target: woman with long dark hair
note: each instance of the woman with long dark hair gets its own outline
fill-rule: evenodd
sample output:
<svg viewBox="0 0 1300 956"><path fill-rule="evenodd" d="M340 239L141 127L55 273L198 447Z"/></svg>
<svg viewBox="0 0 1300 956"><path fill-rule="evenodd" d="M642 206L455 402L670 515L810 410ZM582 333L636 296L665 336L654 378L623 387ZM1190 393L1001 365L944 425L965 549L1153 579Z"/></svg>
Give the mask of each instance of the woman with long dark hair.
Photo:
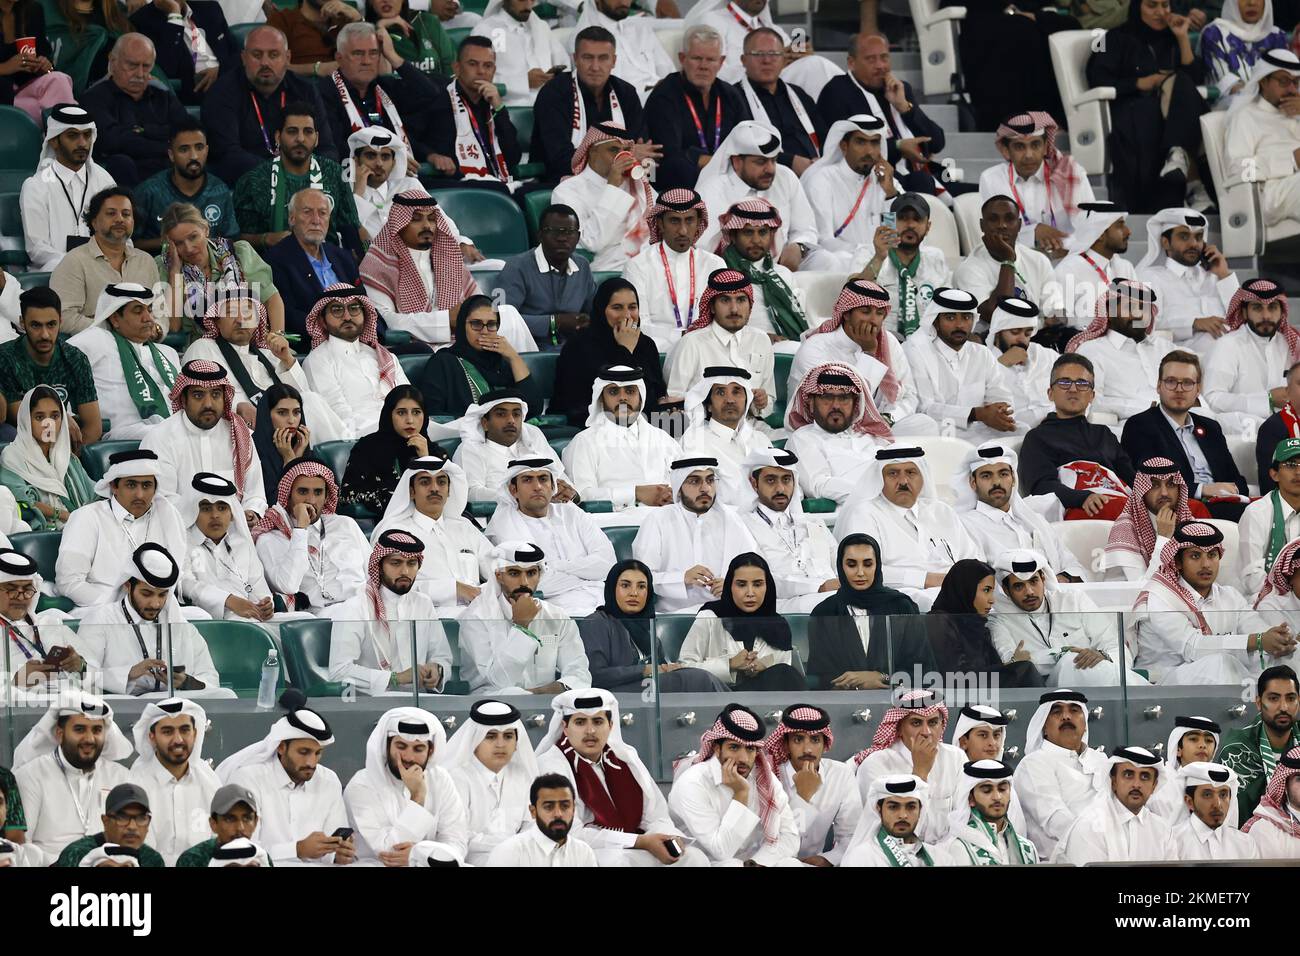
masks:
<svg viewBox="0 0 1300 956"><path fill-rule="evenodd" d="M70 76L74 94L79 96L90 83L105 76L107 72L107 58L113 44L118 38L132 29L130 22L117 0L41 0L48 41L59 46L54 68Z"/></svg>
<svg viewBox="0 0 1300 956"><path fill-rule="evenodd" d="M427 364L417 384L426 397L428 414L460 416L486 392L509 387L521 390L533 414L541 411L544 397L525 363L504 335L500 335L500 320L491 298L484 295L473 295L464 300L457 315L454 338L451 345L436 352Z"/></svg>
<svg viewBox="0 0 1300 956"><path fill-rule="evenodd" d="M994 605L997 585L994 569L983 561L963 558L952 565L927 617L938 670L945 675L985 674L989 676L989 685L1005 687L1044 687L1043 679L1032 662L1029 653L1021 648L1008 664L1003 664L993 644L988 627L988 616Z"/></svg>
<svg viewBox="0 0 1300 956"><path fill-rule="evenodd" d="M413 12L408 0L367 0L365 19L388 32L393 42L393 48L399 57L411 63L421 72L448 78L452 77L452 66L456 58L456 46L436 15L428 11Z"/></svg>
<svg viewBox="0 0 1300 956"><path fill-rule="evenodd" d="M306 421L301 393L294 386L276 382L264 391L258 404L253 437L255 449L261 464L267 501L276 501L281 476L288 464L302 459L320 461L319 457L311 447L312 435Z"/></svg>
<svg viewBox="0 0 1300 956"><path fill-rule="evenodd" d="M409 462L415 458L433 455L446 459L447 453L427 436L429 424L423 396L419 389L411 385L400 385L390 391L384 402L375 432L360 438L351 451L340 491L340 502L365 508L377 515L384 513L398 480Z"/></svg>

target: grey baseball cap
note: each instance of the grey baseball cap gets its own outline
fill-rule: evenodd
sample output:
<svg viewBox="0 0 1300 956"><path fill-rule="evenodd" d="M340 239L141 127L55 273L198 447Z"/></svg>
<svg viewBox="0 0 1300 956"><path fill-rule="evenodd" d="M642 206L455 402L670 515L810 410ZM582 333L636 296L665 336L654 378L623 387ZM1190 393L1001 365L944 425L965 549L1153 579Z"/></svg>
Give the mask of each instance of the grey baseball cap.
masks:
<svg viewBox="0 0 1300 956"><path fill-rule="evenodd" d="M150 809L148 795L144 788L136 784L124 783L116 786L110 790L105 803L106 813L111 814L119 813L127 807L133 805L139 805L147 811Z"/></svg>
<svg viewBox="0 0 1300 956"><path fill-rule="evenodd" d="M244 787L232 784L228 784L219 788L215 793L211 802L211 813L216 815L228 813L237 803L243 803L250 807L254 812L258 812L256 800L251 791Z"/></svg>
<svg viewBox="0 0 1300 956"><path fill-rule="evenodd" d="M896 197L891 204L890 211L897 215L908 208L924 219L929 219L931 215L930 207L925 197L915 192L905 192Z"/></svg>

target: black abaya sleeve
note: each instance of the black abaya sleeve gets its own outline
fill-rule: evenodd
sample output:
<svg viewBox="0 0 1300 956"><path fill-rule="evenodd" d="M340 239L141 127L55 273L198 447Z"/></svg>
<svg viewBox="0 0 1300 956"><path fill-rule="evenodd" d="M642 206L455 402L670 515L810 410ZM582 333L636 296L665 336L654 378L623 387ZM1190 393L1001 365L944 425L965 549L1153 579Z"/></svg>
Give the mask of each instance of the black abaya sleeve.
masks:
<svg viewBox="0 0 1300 956"><path fill-rule="evenodd" d="M883 672L885 667L872 668L869 663L853 620L850 616L831 612L819 613L821 604L811 612L808 624L809 658L806 665L807 673L818 680L821 690L832 690L831 681L848 671L877 669Z"/></svg>
<svg viewBox="0 0 1300 956"><path fill-rule="evenodd" d="M561 350L557 363L550 412L567 416L570 424L580 427L585 423L591 401L591 389L596 369L591 362L591 339L586 334L567 339Z"/></svg>
<svg viewBox="0 0 1300 956"><path fill-rule="evenodd" d="M1139 70L1136 42L1125 32L1112 30L1105 33L1103 49L1091 55L1086 68L1086 75L1090 87L1111 86L1116 89L1117 99L1138 95L1137 80L1143 75Z"/></svg>
<svg viewBox="0 0 1300 956"><path fill-rule="evenodd" d="M425 400L426 414L431 415L450 415L460 418L469 406L469 389L462 369L456 357L445 349L434 354L427 363L418 380L412 383L419 389Z"/></svg>

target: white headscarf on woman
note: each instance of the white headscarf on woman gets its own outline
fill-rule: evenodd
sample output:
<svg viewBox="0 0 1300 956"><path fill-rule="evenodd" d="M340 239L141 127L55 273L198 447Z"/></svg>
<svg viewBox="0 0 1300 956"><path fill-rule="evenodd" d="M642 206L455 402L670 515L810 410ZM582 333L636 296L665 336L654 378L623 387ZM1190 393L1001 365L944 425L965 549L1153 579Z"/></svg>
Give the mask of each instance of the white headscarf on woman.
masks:
<svg viewBox="0 0 1300 956"><path fill-rule="evenodd" d="M1225 0L1222 7L1221 16L1213 21L1212 26L1217 26L1225 38L1230 34L1235 36L1247 43L1253 43L1263 40L1275 30L1272 0L1265 0L1262 15L1254 24L1246 23L1240 12L1239 0Z"/></svg>
<svg viewBox="0 0 1300 956"><path fill-rule="evenodd" d="M31 425L33 396L40 392L39 397L59 397L50 386L37 386L24 395L17 416L17 436L0 454L0 464L41 492L46 503L55 504L70 496L65 484L65 476L71 460L70 434L67 425L67 407L63 407L64 419L60 426L48 459L33 434Z"/></svg>

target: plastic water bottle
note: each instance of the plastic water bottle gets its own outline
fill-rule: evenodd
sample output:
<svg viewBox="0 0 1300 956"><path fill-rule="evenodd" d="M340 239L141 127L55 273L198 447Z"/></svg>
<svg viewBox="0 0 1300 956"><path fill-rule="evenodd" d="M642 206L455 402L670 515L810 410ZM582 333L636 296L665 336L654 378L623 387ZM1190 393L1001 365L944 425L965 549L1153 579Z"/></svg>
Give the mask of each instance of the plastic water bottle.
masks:
<svg viewBox="0 0 1300 956"><path fill-rule="evenodd" d="M279 674L278 652L273 648L269 652L268 657L262 666L257 698L257 710L273 710L276 703L276 691Z"/></svg>

